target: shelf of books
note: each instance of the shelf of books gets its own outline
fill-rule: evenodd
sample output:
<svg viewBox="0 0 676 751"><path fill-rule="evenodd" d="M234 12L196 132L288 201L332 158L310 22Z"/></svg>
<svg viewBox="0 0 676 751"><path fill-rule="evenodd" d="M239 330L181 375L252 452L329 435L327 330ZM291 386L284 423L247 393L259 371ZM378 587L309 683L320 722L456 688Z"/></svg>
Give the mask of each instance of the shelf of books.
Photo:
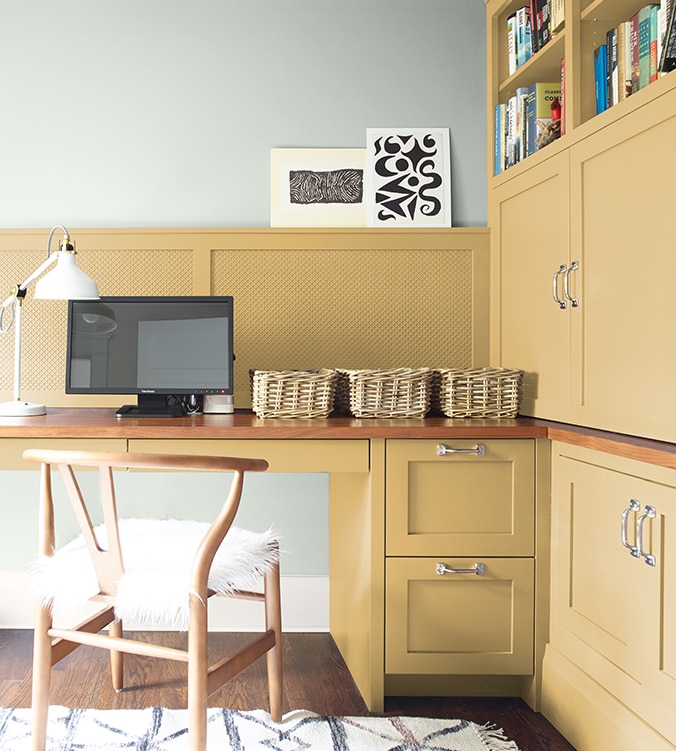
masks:
<svg viewBox="0 0 676 751"><path fill-rule="evenodd" d="M491 131L493 152L492 176L499 176L612 107L623 102L676 68L676 0L662 0L648 4L643 0L486 0L488 16L488 85L489 111L493 118Z"/></svg>

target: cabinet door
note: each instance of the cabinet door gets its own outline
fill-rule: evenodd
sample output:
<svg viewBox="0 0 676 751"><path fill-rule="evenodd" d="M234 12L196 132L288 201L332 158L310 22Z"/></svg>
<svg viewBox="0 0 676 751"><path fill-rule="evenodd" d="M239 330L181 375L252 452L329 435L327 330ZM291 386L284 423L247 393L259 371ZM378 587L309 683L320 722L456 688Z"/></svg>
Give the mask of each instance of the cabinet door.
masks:
<svg viewBox="0 0 676 751"><path fill-rule="evenodd" d="M390 556L471 555L505 556L510 555L533 556L534 544L534 442L530 440L489 440L481 442L482 449L477 450L478 442L466 440L433 441L396 439L386 441L386 554ZM439 445L461 452L439 456Z"/></svg>
<svg viewBox="0 0 676 751"><path fill-rule="evenodd" d="M570 403L569 382L569 356L570 301L563 310L553 299L553 279L560 266L569 264L569 200L568 153L556 155L503 184L493 192L491 206L494 299L498 300L494 320L493 361L503 366L523 369L525 373L522 414L564 421L569 418ZM563 299L563 276L557 280L558 296Z"/></svg>
<svg viewBox="0 0 676 751"><path fill-rule="evenodd" d="M555 444L553 471L552 612L552 644L645 721L676 743L676 539L672 528L676 523L676 472L579 448ZM653 557L654 566L635 556L622 544L622 517L634 499L639 510L627 512L627 543L637 546L637 522L649 506L656 510L653 518L645 517L640 546Z"/></svg>
<svg viewBox="0 0 676 751"><path fill-rule="evenodd" d="M571 228L572 258L580 262L580 307L571 311L573 324L572 373L572 421L614 431L672 441L676 440L676 390L672 381L676 363L676 350L672 345L674 281L676 277L676 253L673 246L674 222L673 177L676 172L676 89L671 91L584 140L571 149L572 221Z"/></svg>
<svg viewBox="0 0 676 751"><path fill-rule="evenodd" d="M454 569L474 569L478 561L474 558L413 559L391 558L386 562L386 672L393 674L531 674L533 670L534 559L520 558L507 559L495 558L481 559L485 566L484 574L464 573L438 575L436 571L437 562L442 562Z"/></svg>

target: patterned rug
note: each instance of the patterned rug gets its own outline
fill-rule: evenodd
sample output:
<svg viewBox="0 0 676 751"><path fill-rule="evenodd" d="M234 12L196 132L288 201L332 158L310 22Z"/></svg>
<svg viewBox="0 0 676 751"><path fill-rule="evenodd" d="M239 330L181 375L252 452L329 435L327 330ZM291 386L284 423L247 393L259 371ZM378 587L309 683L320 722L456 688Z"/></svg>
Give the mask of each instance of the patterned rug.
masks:
<svg viewBox="0 0 676 751"><path fill-rule="evenodd" d="M466 721L400 717L324 717L302 710L291 712L278 724L272 723L268 713L261 710L245 712L210 708L208 718L208 751L519 751L515 743L506 739L501 730ZM50 712L47 751L184 751L187 747L187 711L156 708L141 710L75 710L52 705ZM0 709L0 750L5 751L25 751L30 749L31 709Z"/></svg>

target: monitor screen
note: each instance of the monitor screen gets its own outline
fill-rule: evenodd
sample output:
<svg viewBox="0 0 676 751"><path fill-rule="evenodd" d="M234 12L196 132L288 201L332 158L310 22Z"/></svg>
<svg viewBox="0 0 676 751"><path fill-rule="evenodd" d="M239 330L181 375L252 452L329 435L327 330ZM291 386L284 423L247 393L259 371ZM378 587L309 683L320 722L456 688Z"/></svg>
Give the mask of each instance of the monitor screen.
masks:
<svg viewBox="0 0 676 751"><path fill-rule="evenodd" d="M119 416L177 415L198 404L201 396L233 394L233 298L229 296L209 297L103 297L96 301L69 300L67 345L66 392L74 394L122 394L137 395L138 405L124 405Z"/></svg>

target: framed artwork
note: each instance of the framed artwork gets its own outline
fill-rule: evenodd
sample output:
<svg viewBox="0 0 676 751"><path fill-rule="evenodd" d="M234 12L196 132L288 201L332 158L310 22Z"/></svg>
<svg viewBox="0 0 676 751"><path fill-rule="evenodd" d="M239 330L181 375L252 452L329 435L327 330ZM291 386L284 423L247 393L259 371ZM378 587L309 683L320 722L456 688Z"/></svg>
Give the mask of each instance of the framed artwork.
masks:
<svg viewBox="0 0 676 751"><path fill-rule="evenodd" d="M451 202L450 154L450 131L446 128L404 128L382 129L368 128L367 133L367 184L368 226L425 227L452 227Z"/></svg>
<svg viewBox="0 0 676 751"><path fill-rule="evenodd" d="M367 222L366 196L365 189L366 149L308 149L276 148L271 150L271 200L270 223L272 227L365 227Z"/></svg>

